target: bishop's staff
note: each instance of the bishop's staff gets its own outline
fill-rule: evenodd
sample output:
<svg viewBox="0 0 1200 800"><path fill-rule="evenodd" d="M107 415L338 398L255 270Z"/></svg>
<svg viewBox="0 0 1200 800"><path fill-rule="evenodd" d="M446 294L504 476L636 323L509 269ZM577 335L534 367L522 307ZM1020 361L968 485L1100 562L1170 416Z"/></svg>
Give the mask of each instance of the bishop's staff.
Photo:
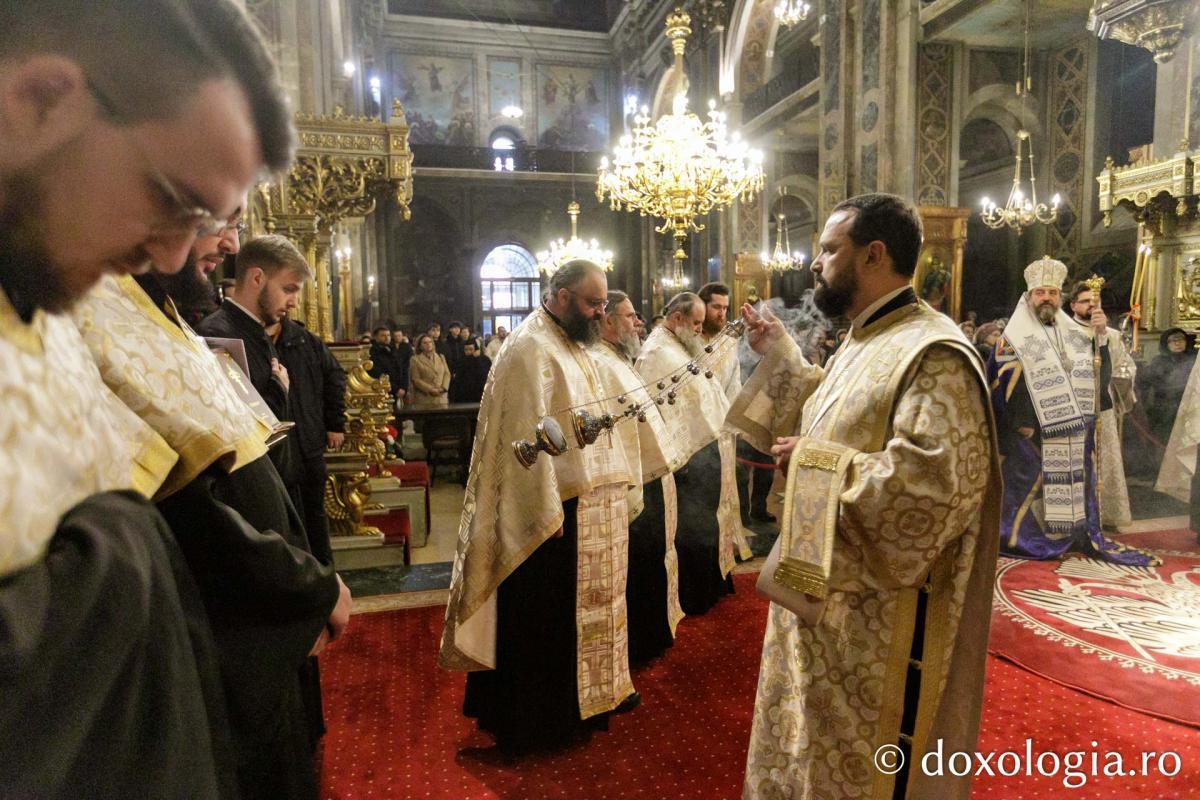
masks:
<svg viewBox="0 0 1200 800"><path fill-rule="evenodd" d="M645 389L650 396L643 402L633 402L617 415L606 410L598 416L586 410L586 406L599 405L612 401L624 406L632 400L627 393L594 401L583 405L560 410L544 417L537 423L532 441L520 440L512 442L513 452L520 464L528 469L532 467L541 451L555 457L561 455L569 449L562 425L555 419L556 415L569 414L577 445L581 449L593 443L606 430L610 431L620 423L631 420L646 421L646 412L654 405L675 404L679 387L693 377L702 374L709 380L714 376L712 366L745 331L745 322L739 319L726 324L718 339L706 345L702 355L669 374L636 387L634 391Z"/></svg>
<svg viewBox="0 0 1200 800"><path fill-rule="evenodd" d="M1102 358L1099 332L1093 328L1093 356L1092 360L1095 390L1094 397L1094 443L1093 447L1095 467L1097 510L1099 515L1102 494L1101 473L1101 410L1102 406L1101 391L1101 372ZM1084 281L1092 295L1092 309L1091 314L1102 313L1101 290L1105 282L1103 277L1094 275Z"/></svg>

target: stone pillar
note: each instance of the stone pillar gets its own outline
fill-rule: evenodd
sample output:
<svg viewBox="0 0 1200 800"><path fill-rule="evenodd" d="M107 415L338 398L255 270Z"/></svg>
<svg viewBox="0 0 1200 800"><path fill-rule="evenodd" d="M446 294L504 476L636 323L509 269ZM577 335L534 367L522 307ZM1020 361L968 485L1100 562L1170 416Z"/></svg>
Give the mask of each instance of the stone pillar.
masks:
<svg viewBox="0 0 1200 800"><path fill-rule="evenodd" d="M849 5L854 0L824 0L822 11L822 23L820 31L820 66L822 79L819 102L820 120L818 159L819 163L819 198L818 225L822 224L836 204L848 196L850 183L847 166L852 151L847 140L852 134L847 129L848 106L852 98L850 83L854 76L853 64L854 52L851 46Z"/></svg>
<svg viewBox="0 0 1200 800"><path fill-rule="evenodd" d="M953 162L955 131L953 106L955 66L955 47L948 43L930 43L920 45L918 55L916 134L917 138L915 195L918 206L950 206L954 200L956 186L953 177Z"/></svg>
<svg viewBox="0 0 1200 800"><path fill-rule="evenodd" d="M1054 194L1059 194L1061 201L1056 222L1048 227L1048 252L1074 270L1079 260L1083 225L1082 220L1087 193L1085 182L1091 179L1085 167L1088 72L1094 58L1095 38L1083 36L1075 41L1049 54L1049 99L1048 114L1045 126L1048 136L1040 141L1049 147L1048 155L1049 173L1040 181L1038 201L1048 203ZM1039 163L1041 157L1035 152L1035 163ZM1040 139L1033 137L1033 145L1037 145Z"/></svg>

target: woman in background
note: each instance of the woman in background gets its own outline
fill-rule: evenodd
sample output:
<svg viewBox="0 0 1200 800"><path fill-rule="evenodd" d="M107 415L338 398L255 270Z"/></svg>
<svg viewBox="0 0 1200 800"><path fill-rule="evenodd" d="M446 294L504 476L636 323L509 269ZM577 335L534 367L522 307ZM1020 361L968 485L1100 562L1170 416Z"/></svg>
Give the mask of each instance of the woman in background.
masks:
<svg viewBox="0 0 1200 800"><path fill-rule="evenodd" d="M429 408L444 407L448 405L448 391L450 380L450 371L444 357L436 351L434 339L428 334L422 334L417 341L417 351L410 360L409 373L411 407L417 408Z"/></svg>

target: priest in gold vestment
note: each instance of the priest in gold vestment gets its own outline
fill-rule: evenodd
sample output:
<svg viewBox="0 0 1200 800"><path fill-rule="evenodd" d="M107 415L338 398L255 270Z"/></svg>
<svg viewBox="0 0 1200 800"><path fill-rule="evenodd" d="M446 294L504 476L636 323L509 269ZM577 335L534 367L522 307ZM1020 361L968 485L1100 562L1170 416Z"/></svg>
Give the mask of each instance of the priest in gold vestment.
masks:
<svg viewBox="0 0 1200 800"><path fill-rule="evenodd" d="M0 4L0 265L0 765L0 796L7 798L238 798L228 746L228 727L208 618L174 532L147 498L159 492L179 461L170 443L107 390L67 310L104 275L145 272L151 263L177 270L200 230L231 213L264 163L280 169L290 160L291 113L281 93L268 50L244 9L229 1L9 2Z"/></svg>
<svg viewBox="0 0 1200 800"><path fill-rule="evenodd" d="M74 310L74 319L107 387L166 440L180 457L155 498L180 544L201 591L217 643L238 764L239 791L242 797L308 798L317 794L315 773L308 767L315 744L310 729L314 719L309 658L344 627L349 614L350 595L338 576L311 555L302 521L268 455L266 442L277 420L261 399L238 392L234 386L248 379L232 361L220 361L180 317L156 274L104 278Z"/></svg>
<svg viewBox="0 0 1200 800"><path fill-rule="evenodd" d="M838 205L824 227L813 269L819 285L814 299L825 314L854 320L848 337L824 369L808 362L777 320L744 307L751 345L765 356L727 417L757 449L773 452L790 471L780 538L759 583L771 598L743 792L745 798L967 798L970 778L926 777L920 769L922 755L940 741L945 752L973 750L978 729L997 542L999 481L992 421L979 357L953 321L918 300L909 285L921 244L921 225L915 209L896 196L875 194L852 198ZM902 753L907 765L896 772L895 752Z"/></svg>
<svg viewBox="0 0 1200 800"><path fill-rule="evenodd" d="M636 421L626 419L615 431L626 452L627 461L635 472L628 500L630 518L628 572L626 591L630 663L637 664L658 656L673 644L676 627L684 615L679 603L677 554L675 548L678 508L673 471L682 464L658 406L654 402L633 365L641 351L640 326L632 303L624 292L610 290L601 329L600 341L589 349L597 366L611 413L618 414L635 406L643 410Z"/></svg>
<svg viewBox="0 0 1200 800"><path fill-rule="evenodd" d="M683 465L675 474L680 512L676 541L679 569L679 596L684 613L702 615L733 589L730 574L738 555L745 559L751 556L743 535L737 490L734 436L726 431L723 424L730 403L712 365L727 357L734 340L721 336L712 340L713 353L706 355L702 331L706 306L696 294L682 291L668 302L663 311L666 319L648 336L635 366L643 382L660 391L659 385L675 394L660 409ZM685 373L688 363L704 357L701 375L692 376ZM676 385L670 378L685 375Z"/></svg>
<svg viewBox="0 0 1200 800"><path fill-rule="evenodd" d="M469 671L464 712L493 734L502 750L518 752L564 744L590 727L603 726L606 712L631 708L637 701L628 668L625 603L626 552L628 529L627 492L635 481L624 450L613 436L601 435L591 446L577 447L568 411L578 409L604 414L604 385L586 347L595 342L607 295L606 274L591 262L574 261L555 272L541 306L510 334L487 381L478 419L439 661L444 668ZM530 439L543 416L555 417L571 444L556 458L543 453L526 468L516 459L513 442Z"/></svg>

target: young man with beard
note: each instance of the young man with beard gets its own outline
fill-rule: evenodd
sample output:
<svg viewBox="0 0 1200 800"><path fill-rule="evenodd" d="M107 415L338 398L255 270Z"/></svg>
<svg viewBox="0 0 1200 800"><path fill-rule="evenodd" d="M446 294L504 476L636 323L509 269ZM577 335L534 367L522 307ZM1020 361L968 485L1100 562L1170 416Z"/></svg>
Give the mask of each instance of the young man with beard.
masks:
<svg viewBox="0 0 1200 800"><path fill-rule="evenodd" d="M290 158L287 109L277 90L267 50L244 12L227 0L117 0L103 3L9 0L0 6L0 262L0 482L0 683L0 795L7 797L108 797L207 798L236 796L223 705L206 614L172 533L146 497L161 491L178 458L166 442L108 391L66 311L105 274L180 268L198 233L215 231L229 217L263 165L282 169ZM226 134L216 139L204 133L213 124Z"/></svg>
<svg viewBox="0 0 1200 800"><path fill-rule="evenodd" d="M650 402L650 396L633 366L643 347L638 332L640 324L632 304L625 292L610 291L600 330L602 340L589 350L600 372L606 398L624 397L626 402L613 404L610 412L617 414L636 404L645 410L637 422L625 421L616 430L630 466L638 471L629 494L629 552L626 591L630 663L636 664L657 657L672 645L676 627L683 614L678 597L678 571L675 542L677 512L675 480L672 471L681 465L658 406Z"/></svg>
<svg viewBox="0 0 1200 800"><path fill-rule="evenodd" d="M1033 559L1058 558L1074 548L1091 557L1142 567L1151 563L1153 557L1109 540L1101 531L1095 469L1095 422L1098 411L1112 404L1108 394L1112 363L1105 315L1100 308L1089 308L1087 327L1077 324L1061 310L1061 286L1068 273L1066 265L1047 256L1026 267L1027 292L1021 297L988 363L1003 462L1004 498L1000 531L1000 551L1010 556ZM1100 373L1097 380L1093 362L1094 341L1099 341Z"/></svg>
<svg viewBox="0 0 1200 800"><path fill-rule="evenodd" d="M675 472L681 516L675 545L678 555L679 597L682 610L689 615L703 614L733 589L731 573L738 550L745 559L751 555L744 547L737 494L735 453L731 437L723 444L720 440L729 401L717 380L704 378L702 374L684 377L677 385L675 401L659 407L684 468ZM672 298L664 309L665 320L649 336L635 365L643 383L650 386L669 382L669 376L682 374L688 363L705 355L706 342L703 336L705 305L695 293L683 292ZM736 342L727 338L713 340L714 354L708 358L718 362Z"/></svg>
<svg viewBox="0 0 1200 800"><path fill-rule="evenodd" d="M570 430L569 408L601 409L602 383L586 348L595 342L608 295L605 272L588 261L564 264L550 279L542 304L511 334L482 399L439 662L448 669L469 671L463 711L495 736L501 749L510 752L565 745L586 729L602 725L607 713L636 705L626 649L625 592L627 529L626 493L633 474L621 445L605 435L583 449L573 446L557 457L542 455L524 466L514 454L513 442L532 439L542 418L552 415L565 432Z"/></svg>
<svg viewBox="0 0 1200 800"><path fill-rule="evenodd" d="M390 389L395 401L402 402L407 392L408 380L408 360L403 359L393 340L393 334L387 325L379 325L373 330L369 356L373 368L368 372L373 378L388 377ZM409 349L411 355L411 345Z"/></svg>
<svg viewBox="0 0 1200 800"><path fill-rule="evenodd" d="M1112 365L1112 377L1107 391L1101 393L1101 409L1098 421L1100 434L1099 465L1099 480L1104 489L1104 501L1100 507L1100 521L1103 526L1115 529L1132 521L1121 443L1121 419L1137 402L1134 392L1137 369L1136 362L1126 350L1119 330L1106 328L1107 347ZM1077 282L1070 295L1071 319L1086 331L1090 330L1093 313L1101 310L1087 282Z"/></svg>
<svg viewBox="0 0 1200 800"><path fill-rule="evenodd" d="M227 261L227 257L236 255L239 249L240 235L246 227L242 220L243 208L239 207L225 222L224 226L214 234L199 237L189 254L183 270L174 275L159 275L172 299L182 320L193 327L217 309L222 299L210 276Z"/></svg>
<svg viewBox="0 0 1200 800"><path fill-rule="evenodd" d="M985 381L976 351L953 322L917 299L910 285L923 238L917 209L895 195L867 194L838 203L824 227L812 268L818 284L814 299L823 314L853 319L847 342L825 368L810 364L778 318L743 305L750 346L764 356L727 416L757 449L774 453L789 473L780 535L758 585L771 599L743 790L746 800L784 796L967 798L970 777L934 777L915 767L893 774L870 769L870 754L885 746L903 753L903 764L915 765L934 747L973 752L978 729L995 561L1000 484Z"/></svg>
<svg viewBox="0 0 1200 800"><path fill-rule="evenodd" d="M349 619L350 595L338 577L309 554L302 523L268 457L265 441L276 421L269 411L248 406L233 386L240 374L231 375L196 334L181 320L157 273L177 273L195 236L189 236L175 258L156 259L154 276L103 279L74 311L73 317L107 385L172 447L178 459L156 497L199 587L216 641L236 760L237 790L241 797L311 798L317 795L304 693L311 684L308 657L342 632ZM207 217L202 231L211 236L227 226L263 158L276 170L289 164L294 136L290 112L266 50L259 46L214 87L230 86L231 95L205 99L187 123L194 129L197 145L170 150L189 153L188 169L170 177L150 160L153 147L138 140L140 153L130 162L163 199L176 196L182 209L198 187L212 185L224 163L200 158L207 150L255 149L255 127L261 153L233 195ZM259 42L250 21L237 11L223 14L214 36L202 49L227 58L231 38ZM223 136L211 137L213 107L234 118L217 125ZM211 14L225 4L196 1L195 8ZM140 6L127 14L144 15ZM121 16L112 24L127 25Z"/></svg>
<svg viewBox="0 0 1200 800"><path fill-rule="evenodd" d="M251 240L240 248L235 265L235 284L233 292L224 299L220 307L197 325L196 329L202 336L240 340L244 343L251 383L275 416L282 421L294 421L295 415L292 408L290 377L264 327L278 323L297 305L304 283L312 279L311 270L303 256L289 240L280 235L267 235ZM302 471L297 432L293 428L284 442L272 448L270 455L297 509L305 508L301 493Z"/></svg>

